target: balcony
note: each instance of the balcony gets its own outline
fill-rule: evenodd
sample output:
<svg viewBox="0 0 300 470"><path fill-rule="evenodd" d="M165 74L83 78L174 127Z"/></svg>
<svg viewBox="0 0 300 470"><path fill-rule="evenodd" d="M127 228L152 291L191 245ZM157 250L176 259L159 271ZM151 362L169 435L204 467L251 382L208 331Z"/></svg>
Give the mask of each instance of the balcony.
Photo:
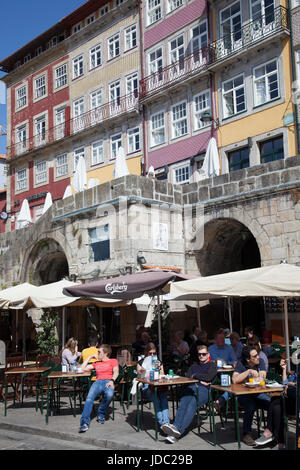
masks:
<svg viewBox="0 0 300 470"><path fill-rule="evenodd" d="M63 139L78 135L78 133L89 130L95 126L108 121L111 119L117 119L118 117L130 112L138 110L138 94L137 92L109 102L97 108L93 109L88 112L75 117L70 120L65 122L34 136L28 139L24 139L18 142L14 142L11 146L7 147L7 154L8 158L13 159L32 151L60 141Z"/></svg>
<svg viewBox="0 0 300 470"><path fill-rule="evenodd" d="M210 45L198 50L178 61L146 77L140 81L140 99L144 101L177 84L194 76L214 69L217 64L221 63L236 54L246 53L250 48L267 39L273 39L275 35L289 34L289 25L288 10L281 6L260 17L243 25L242 28L211 43Z"/></svg>

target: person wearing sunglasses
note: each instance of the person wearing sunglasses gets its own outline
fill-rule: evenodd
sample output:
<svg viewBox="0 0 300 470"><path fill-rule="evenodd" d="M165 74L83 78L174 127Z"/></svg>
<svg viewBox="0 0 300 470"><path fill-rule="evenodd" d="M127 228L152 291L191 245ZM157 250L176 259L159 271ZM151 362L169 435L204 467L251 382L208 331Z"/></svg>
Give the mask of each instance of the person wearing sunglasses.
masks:
<svg viewBox="0 0 300 470"><path fill-rule="evenodd" d="M167 441L174 444L184 433L190 425L194 417L197 410L197 386L198 388L199 408L208 402L210 385L216 376L217 374L217 364L213 361L210 360L210 356L206 345L200 345L197 347L198 355L198 363L192 365L187 372L187 376L198 380L198 384L189 384L184 390L182 398L180 400L174 423L172 424L167 423L161 427L166 434L168 434Z"/></svg>
<svg viewBox="0 0 300 470"><path fill-rule="evenodd" d="M243 346L241 360L237 362L232 378L232 382L235 384L249 382L250 377L257 379L260 377L266 378L266 372L265 367L259 356L258 352L254 346ZM256 446L255 442L252 437L252 423L255 411L256 411L257 407L262 408L268 411L270 406L270 397L264 393L260 393L262 394L244 395L239 396L239 403L244 408L243 427L243 442L249 446Z"/></svg>
<svg viewBox="0 0 300 470"><path fill-rule="evenodd" d="M169 415L168 403L167 392L165 389L162 391L158 389L157 396L157 420L160 426L170 422ZM145 373L149 373L152 369L152 365L151 356L157 356L157 351L154 343L150 342L145 347L144 351L145 357L140 360L137 365L137 373L140 374ZM154 403L155 394L153 388L147 384L144 384L142 390L144 396L149 399ZM159 370L160 374L164 375L164 369L162 364L158 360L159 366Z"/></svg>

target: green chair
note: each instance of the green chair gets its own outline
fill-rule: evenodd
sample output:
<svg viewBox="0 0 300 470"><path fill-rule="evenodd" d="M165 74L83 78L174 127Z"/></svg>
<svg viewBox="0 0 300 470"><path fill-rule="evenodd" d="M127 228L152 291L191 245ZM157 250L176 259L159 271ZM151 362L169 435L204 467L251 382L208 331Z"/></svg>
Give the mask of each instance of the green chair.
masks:
<svg viewBox="0 0 300 470"><path fill-rule="evenodd" d="M115 391L113 396L112 407L112 418L114 421L114 414L115 408L114 406L116 397L119 397L120 401L120 405L122 406L124 415L126 414L124 403L124 388L126 384L126 381L124 377L125 373L123 367L119 365L119 374L115 382Z"/></svg>

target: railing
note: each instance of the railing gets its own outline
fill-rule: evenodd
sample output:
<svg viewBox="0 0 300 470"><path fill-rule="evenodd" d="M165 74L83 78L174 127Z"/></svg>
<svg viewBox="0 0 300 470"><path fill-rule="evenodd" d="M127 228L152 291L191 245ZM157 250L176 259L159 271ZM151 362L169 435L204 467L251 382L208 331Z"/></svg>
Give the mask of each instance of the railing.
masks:
<svg viewBox="0 0 300 470"><path fill-rule="evenodd" d="M288 10L281 6L266 14L242 26L242 28L213 42L210 45L196 51L192 54L172 64L167 66L156 72L146 77L140 81L140 97L145 98L172 85L181 81L194 73L198 73L208 69L216 63L227 58L235 52L245 50L255 43L280 31L289 29Z"/></svg>
<svg viewBox="0 0 300 470"><path fill-rule="evenodd" d="M7 156L12 159L33 150L71 136L88 129L103 122L138 108L138 93L134 92L130 94L118 99L109 102L97 108L93 109L88 112L75 117L70 120L58 125L39 134L35 135L28 139L17 142L18 141L13 142L11 146L7 147Z"/></svg>

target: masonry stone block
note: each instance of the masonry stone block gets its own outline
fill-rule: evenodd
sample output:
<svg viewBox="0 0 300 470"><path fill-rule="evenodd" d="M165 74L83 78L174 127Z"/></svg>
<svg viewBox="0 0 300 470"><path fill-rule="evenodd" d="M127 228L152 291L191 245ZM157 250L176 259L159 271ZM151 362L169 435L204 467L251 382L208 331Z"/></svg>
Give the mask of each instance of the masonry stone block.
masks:
<svg viewBox="0 0 300 470"><path fill-rule="evenodd" d="M230 195L234 195L238 193L238 182L232 182L223 185L223 192L225 196Z"/></svg>
<svg viewBox="0 0 300 470"><path fill-rule="evenodd" d="M229 181L233 182L242 180L246 178L247 174L246 169L239 169L241 170L236 170L229 173Z"/></svg>
<svg viewBox="0 0 300 470"><path fill-rule="evenodd" d="M209 190L210 199L216 199L222 197L223 193L223 186L218 186L214 187L210 187Z"/></svg>
<svg viewBox="0 0 300 470"><path fill-rule="evenodd" d="M213 186L218 186L228 182L229 180L229 173L224 173L224 174L216 176L212 178L212 182Z"/></svg>
<svg viewBox="0 0 300 470"><path fill-rule="evenodd" d="M250 167L246 169L246 173L247 177L258 176L262 175L262 174L266 173L267 170L266 165L256 165L251 167Z"/></svg>
<svg viewBox="0 0 300 470"><path fill-rule="evenodd" d="M267 188L271 186L272 187L279 185L280 181L280 174L276 172L272 172L274 173L267 173L257 177L257 187L260 188Z"/></svg>
<svg viewBox="0 0 300 470"><path fill-rule="evenodd" d="M298 167L293 167L295 168L290 168L287 170L283 170L281 174L281 183L288 183L293 182L300 181L300 168Z"/></svg>

